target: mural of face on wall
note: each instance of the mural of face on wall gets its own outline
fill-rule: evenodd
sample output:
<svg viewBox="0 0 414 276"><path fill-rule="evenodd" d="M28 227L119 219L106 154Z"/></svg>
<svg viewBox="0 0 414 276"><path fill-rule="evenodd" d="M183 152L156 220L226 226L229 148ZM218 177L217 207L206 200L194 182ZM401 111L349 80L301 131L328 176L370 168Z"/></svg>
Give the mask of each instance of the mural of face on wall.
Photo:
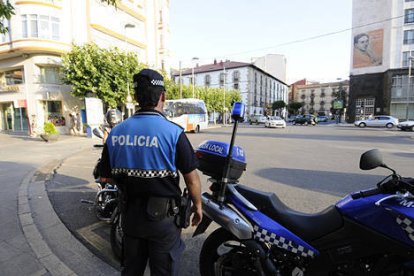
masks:
<svg viewBox="0 0 414 276"><path fill-rule="evenodd" d="M354 44L353 51L353 68L361 68L366 67L377 66L382 65L383 47L383 29L379 29L364 33L360 33L355 35L353 40Z"/></svg>

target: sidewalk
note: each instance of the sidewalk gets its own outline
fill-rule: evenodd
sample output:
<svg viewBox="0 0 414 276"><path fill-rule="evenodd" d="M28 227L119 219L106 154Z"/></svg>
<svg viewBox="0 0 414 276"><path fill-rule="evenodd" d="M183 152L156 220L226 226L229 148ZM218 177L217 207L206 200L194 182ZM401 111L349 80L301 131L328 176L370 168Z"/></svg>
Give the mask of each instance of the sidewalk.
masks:
<svg viewBox="0 0 414 276"><path fill-rule="evenodd" d="M45 189L45 182L49 180L54 169L64 160L70 156L92 146L97 140L81 137L61 136L57 142L51 143L46 143L37 138L0 134L0 174L2 178L2 192L0 196L0 218L2 222L0 245L0 270L3 275L116 275L120 273L94 255L68 231L54 211Z"/></svg>

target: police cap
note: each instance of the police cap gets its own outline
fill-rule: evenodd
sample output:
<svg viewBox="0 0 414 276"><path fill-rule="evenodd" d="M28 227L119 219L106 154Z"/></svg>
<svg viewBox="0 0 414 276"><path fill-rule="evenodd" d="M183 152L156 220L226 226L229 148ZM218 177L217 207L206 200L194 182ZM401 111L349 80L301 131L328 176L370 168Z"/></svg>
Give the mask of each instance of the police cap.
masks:
<svg viewBox="0 0 414 276"><path fill-rule="evenodd" d="M141 107L153 107L157 105L161 93L165 91L164 84L164 80L163 76L156 71L149 69L143 69L137 74L133 75L133 81L136 100L137 100Z"/></svg>

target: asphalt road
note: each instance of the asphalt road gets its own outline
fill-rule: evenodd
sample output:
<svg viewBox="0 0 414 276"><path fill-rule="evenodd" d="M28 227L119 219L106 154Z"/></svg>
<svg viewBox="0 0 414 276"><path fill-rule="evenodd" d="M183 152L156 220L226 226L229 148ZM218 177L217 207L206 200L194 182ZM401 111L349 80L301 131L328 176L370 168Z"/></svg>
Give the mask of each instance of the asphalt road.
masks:
<svg viewBox="0 0 414 276"><path fill-rule="evenodd" d="M247 170L240 179L240 183L259 189L276 193L285 204L300 211L311 213L319 211L338 201L342 197L351 192L372 187L390 172L382 168L370 171L362 171L358 168L360 155L367 150L377 148L382 151L385 163L404 176L413 176L414 152L414 133L382 129L361 129L353 127L340 127L332 125L304 126L289 126L285 129L267 129L262 126L251 126L243 124L239 128L236 144L245 150L247 157ZM96 217L92 206L80 203L81 199L93 200L96 190L92 175L92 170L100 154L100 149L91 148L81 153L68 158L57 171L52 181L47 184L47 190L55 210L68 229L95 253L117 268L119 263L113 258L109 245L109 225L99 221ZM215 227L211 227L207 233L195 238L191 238L194 228L187 228L183 234L187 247L183 257L180 275L198 275L198 255L204 240ZM188 134L189 138L194 147L206 140L230 141L232 127L221 127L207 130L198 134ZM207 177L202 176L202 187L205 192L208 188Z"/></svg>

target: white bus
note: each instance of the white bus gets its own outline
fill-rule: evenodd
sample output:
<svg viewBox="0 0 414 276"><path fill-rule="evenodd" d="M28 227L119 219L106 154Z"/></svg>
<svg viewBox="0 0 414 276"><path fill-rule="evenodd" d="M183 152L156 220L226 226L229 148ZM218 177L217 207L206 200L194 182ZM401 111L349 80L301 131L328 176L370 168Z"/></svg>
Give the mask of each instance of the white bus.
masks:
<svg viewBox="0 0 414 276"><path fill-rule="evenodd" d="M166 100L164 107L165 114L169 120L183 127L186 132L192 132L197 133L204 129L208 128L208 115L207 110L205 104L203 100L186 98L188 99Z"/></svg>

